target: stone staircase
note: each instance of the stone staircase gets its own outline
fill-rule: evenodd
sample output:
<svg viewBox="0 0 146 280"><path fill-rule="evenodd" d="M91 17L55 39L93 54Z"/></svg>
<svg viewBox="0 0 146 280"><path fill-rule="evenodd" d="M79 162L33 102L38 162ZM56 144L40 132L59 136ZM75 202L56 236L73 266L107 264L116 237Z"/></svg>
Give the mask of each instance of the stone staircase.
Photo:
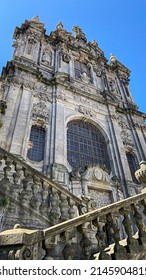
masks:
<svg viewBox="0 0 146 280"><path fill-rule="evenodd" d="M123 259L146 259L146 234L145 230L146 216L146 193L145 188L142 193L128 198L98 209L92 210L86 202L82 199L78 198L62 187L34 169L21 160L0 148L0 188L1 226L3 225L3 230L0 234L0 260L36 260L63 259L67 260L78 259L118 260ZM138 171L138 178L140 181L140 171ZM8 229L15 224L14 229ZM141 175L144 177L144 170Z"/></svg>
<svg viewBox="0 0 146 280"><path fill-rule="evenodd" d="M42 230L34 230L22 229L16 226L14 229L5 231L0 233L0 259L21 259L25 260L38 259L42 259L46 260L51 259L64 259L68 260L75 259L96 259L100 260L141 259L146 259L146 234L145 230L146 202L146 192L95 210L61 223Z"/></svg>
<svg viewBox="0 0 146 280"><path fill-rule="evenodd" d="M48 227L66 220L70 219L83 213L82 211L87 211L88 206L86 202L72 194L72 193L36 170L15 156L11 154L0 148L0 202L1 212L3 209L4 216L3 218L5 226L3 227L6 229L11 227L15 224L20 222L23 227L29 228L30 227L35 229ZM3 208L3 202L6 205Z"/></svg>

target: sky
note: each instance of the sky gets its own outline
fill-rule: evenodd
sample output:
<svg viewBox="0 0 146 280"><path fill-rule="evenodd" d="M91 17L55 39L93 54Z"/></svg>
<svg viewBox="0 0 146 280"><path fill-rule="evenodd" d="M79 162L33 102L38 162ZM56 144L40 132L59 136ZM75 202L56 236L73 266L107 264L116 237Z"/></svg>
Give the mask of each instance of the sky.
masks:
<svg viewBox="0 0 146 280"><path fill-rule="evenodd" d="M16 26L20 27L23 22L27 19L29 20L38 15L41 22L45 23L46 33L49 35L51 31L55 30L57 24L61 21L67 31L72 32L73 25L78 25L86 35L88 41L95 39L100 47L104 52L106 58L109 59L111 53L113 53L121 63L131 70L130 81L129 87L135 102L139 107L139 110L146 113L146 85L145 87L146 76L146 0L73 0L52 0L3 0L0 5L0 35L1 39L0 48L0 72L5 64L12 59L13 51L12 45L13 43L13 33Z"/></svg>

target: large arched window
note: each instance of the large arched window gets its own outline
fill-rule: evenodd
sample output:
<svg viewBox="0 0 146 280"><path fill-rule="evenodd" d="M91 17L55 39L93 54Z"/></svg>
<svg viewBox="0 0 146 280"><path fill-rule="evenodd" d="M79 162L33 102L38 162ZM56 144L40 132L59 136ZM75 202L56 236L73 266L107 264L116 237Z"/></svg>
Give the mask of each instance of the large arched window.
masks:
<svg viewBox="0 0 146 280"><path fill-rule="evenodd" d="M131 175L133 182L138 183L138 182L135 176L135 172L138 168L138 164L137 159L133 154L127 152L126 154L129 167L131 174Z"/></svg>
<svg viewBox="0 0 146 280"><path fill-rule="evenodd" d="M104 136L102 134L99 129L98 129L94 126L92 124L80 121L73 121L68 124L67 137L67 158L70 165L74 168L79 168L79 167L83 170L87 165L92 164L98 164L106 166L109 170L109 159L107 151L107 147Z"/></svg>
<svg viewBox="0 0 146 280"><path fill-rule="evenodd" d="M28 151L27 156L30 160L38 162L43 160L44 154L45 135L45 129L40 126L37 126L33 125L31 129L30 138L31 139L29 139L32 145L32 146Z"/></svg>

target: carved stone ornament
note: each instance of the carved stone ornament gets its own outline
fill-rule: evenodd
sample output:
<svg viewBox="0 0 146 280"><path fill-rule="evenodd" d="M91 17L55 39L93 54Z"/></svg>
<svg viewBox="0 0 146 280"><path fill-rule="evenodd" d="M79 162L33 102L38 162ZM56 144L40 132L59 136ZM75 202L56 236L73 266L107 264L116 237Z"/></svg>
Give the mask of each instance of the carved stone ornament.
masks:
<svg viewBox="0 0 146 280"><path fill-rule="evenodd" d="M86 72L82 72L80 75L80 77L83 83L84 82L88 84L89 84L90 80L90 79L87 74Z"/></svg>
<svg viewBox="0 0 146 280"><path fill-rule="evenodd" d="M91 211L95 210L97 206L95 201L94 198L93 198L90 196L81 195L82 200L85 201L86 205L87 203L87 207L83 207L81 210L83 214L89 211Z"/></svg>
<svg viewBox="0 0 146 280"><path fill-rule="evenodd" d="M126 122L127 121L123 118L124 117L120 115L117 117L118 123L121 127L123 129L127 129L125 130L130 129Z"/></svg>
<svg viewBox="0 0 146 280"><path fill-rule="evenodd" d="M88 109L85 107L81 105L80 105L76 107L76 110L84 115L91 117L94 117L95 116L95 112L94 114L93 110Z"/></svg>
<svg viewBox="0 0 146 280"><path fill-rule="evenodd" d="M30 54L32 50L33 45L37 43L37 39L35 38L35 34L30 35L28 36L28 40L27 53Z"/></svg>
<svg viewBox="0 0 146 280"><path fill-rule="evenodd" d="M65 30L63 25L62 22L59 22L56 27L56 30L51 32L50 36L54 39L57 39L58 41L58 37L64 38L63 39L63 40L67 40L67 42L70 38L72 34L70 33L72 32L68 32Z"/></svg>
<svg viewBox="0 0 146 280"><path fill-rule="evenodd" d="M134 146L134 145L130 132L124 129L124 130L121 131L121 135L123 142L124 145L127 146Z"/></svg>
<svg viewBox="0 0 146 280"><path fill-rule="evenodd" d="M50 66L52 65L52 54L51 50L47 49L44 49L42 57L42 62L47 65Z"/></svg>
<svg viewBox="0 0 146 280"><path fill-rule="evenodd" d="M39 103L33 105L32 113L32 117L35 119L39 118L45 120L43 121L47 121L48 122L50 118L50 112L47 108L46 104L44 102L40 101Z"/></svg>
<svg viewBox="0 0 146 280"><path fill-rule="evenodd" d="M99 47L98 46L97 42L93 39L91 42L91 44L95 49Z"/></svg>
<svg viewBox="0 0 146 280"><path fill-rule="evenodd" d="M110 192L104 191L99 191L91 189L89 189L89 194L92 200L92 198L93 198L96 204L96 208L99 208L104 206L107 205L111 204L111 199Z"/></svg>
<svg viewBox="0 0 146 280"><path fill-rule="evenodd" d="M66 94L64 93L57 93L57 97L56 95L57 100L64 101L66 101Z"/></svg>
<svg viewBox="0 0 146 280"><path fill-rule="evenodd" d="M86 44L87 40L84 33L80 27L79 26L75 26L74 25L73 30L75 33L75 38L78 39L83 40Z"/></svg>
<svg viewBox="0 0 146 280"><path fill-rule="evenodd" d="M61 31L59 30L63 30L63 26L62 22L59 22L56 27L56 30Z"/></svg>
<svg viewBox="0 0 146 280"><path fill-rule="evenodd" d="M117 63L117 59L114 55L114 54L111 53L110 56L110 64L111 66L115 66Z"/></svg>
<svg viewBox="0 0 146 280"><path fill-rule="evenodd" d="M68 53L63 53L62 56L62 60L67 63L69 63L70 59L70 57Z"/></svg>
<svg viewBox="0 0 146 280"><path fill-rule="evenodd" d="M109 84L110 90L113 94L117 94L117 87L115 81L111 78L110 77L108 82Z"/></svg>
<svg viewBox="0 0 146 280"><path fill-rule="evenodd" d="M103 70L101 66L97 66L96 64L93 65L93 69L95 72L97 77L101 77Z"/></svg>
<svg viewBox="0 0 146 280"><path fill-rule="evenodd" d="M87 168L87 169L83 175L82 174L82 178L90 181L92 180L95 181L100 181L108 183L110 182L109 175L106 170L103 169L97 165L93 166L90 166L90 164Z"/></svg>
<svg viewBox="0 0 146 280"><path fill-rule="evenodd" d="M146 184L146 162L144 161L142 161L139 163L140 167L135 173L135 176L138 181L143 184Z"/></svg>
<svg viewBox="0 0 146 280"><path fill-rule="evenodd" d="M67 63L69 63L71 57L70 57L68 49L66 44L64 43L62 43L60 49L60 53L59 54L61 59L62 56L62 60Z"/></svg>

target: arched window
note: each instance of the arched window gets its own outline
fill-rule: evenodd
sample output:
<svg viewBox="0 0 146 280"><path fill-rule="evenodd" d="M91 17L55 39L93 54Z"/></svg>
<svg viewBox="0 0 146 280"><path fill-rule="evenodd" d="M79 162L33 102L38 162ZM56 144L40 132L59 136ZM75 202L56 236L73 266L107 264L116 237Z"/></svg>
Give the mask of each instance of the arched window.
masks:
<svg viewBox="0 0 146 280"><path fill-rule="evenodd" d="M98 164L106 166L109 170L109 159L107 151L107 147L104 136L102 134L99 129L98 129L91 124L80 121L73 121L68 124L67 137L67 158L70 165L74 168L81 168L81 170L84 170L87 165L92 164Z"/></svg>
<svg viewBox="0 0 146 280"><path fill-rule="evenodd" d="M32 145L32 148L29 149L27 155L27 156L30 160L38 162L43 160L44 154L45 135L45 129L39 126L37 126L33 125L31 129L30 138L31 139L29 139Z"/></svg>
<svg viewBox="0 0 146 280"><path fill-rule="evenodd" d="M88 79L89 77L91 82L91 77L90 70L87 65L78 61L76 61L74 62L75 72L75 78L77 78L77 79L81 77L81 74L86 73L88 77Z"/></svg>
<svg viewBox="0 0 146 280"><path fill-rule="evenodd" d="M138 183L138 182L134 174L136 173L134 172L138 169L138 165L137 158L132 154L127 152L126 154L128 163L132 178L133 182Z"/></svg>

